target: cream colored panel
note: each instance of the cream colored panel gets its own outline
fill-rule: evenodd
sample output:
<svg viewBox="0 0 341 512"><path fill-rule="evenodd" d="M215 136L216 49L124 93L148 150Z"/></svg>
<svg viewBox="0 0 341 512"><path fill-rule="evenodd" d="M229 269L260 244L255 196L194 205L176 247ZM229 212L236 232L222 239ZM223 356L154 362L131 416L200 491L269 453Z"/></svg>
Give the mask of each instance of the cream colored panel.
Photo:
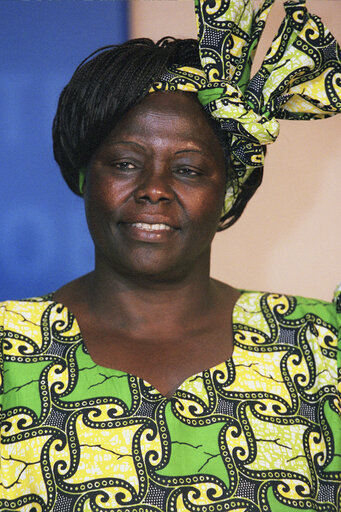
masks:
<svg viewBox="0 0 341 512"><path fill-rule="evenodd" d="M130 0L130 21L131 27L130 31L131 37L148 37L157 40L167 35L177 37L196 37L196 23L194 13L194 0Z"/></svg>

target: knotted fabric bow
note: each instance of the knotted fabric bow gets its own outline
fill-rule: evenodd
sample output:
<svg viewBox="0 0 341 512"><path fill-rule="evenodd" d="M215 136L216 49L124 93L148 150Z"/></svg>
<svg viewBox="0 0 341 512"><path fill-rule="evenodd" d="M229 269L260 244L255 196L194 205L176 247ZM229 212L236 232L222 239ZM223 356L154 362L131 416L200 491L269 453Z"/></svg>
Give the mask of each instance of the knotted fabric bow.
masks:
<svg viewBox="0 0 341 512"><path fill-rule="evenodd" d="M317 16L308 13L305 0L292 0L285 3L286 16L258 72L250 79L252 61L269 12L275 0L264 0L257 10L253 11L252 0L195 0L200 56L202 69L180 66L172 66L152 86L149 92L164 90L179 90L197 93L200 101L211 116L218 121L229 139L234 175L228 178L222 220L226 218L247 179L255 169L263 166L264 158L262 146L274 142L279 134L279 119L305 120L325 118L341 112L341 50L335 39Z"/></svg>

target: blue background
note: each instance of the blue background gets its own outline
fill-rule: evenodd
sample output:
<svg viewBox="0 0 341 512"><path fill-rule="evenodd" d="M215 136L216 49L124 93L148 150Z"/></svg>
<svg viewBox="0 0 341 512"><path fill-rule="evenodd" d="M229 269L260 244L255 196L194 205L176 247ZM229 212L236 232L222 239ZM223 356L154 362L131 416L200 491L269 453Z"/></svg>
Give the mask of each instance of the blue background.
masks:
<svg viewBox="0 0 341 512"><path fill-rule="evenodd" d="M82 199L74 195L67 187L53 158L52 147L51 126L60 92L81 60L100 46L122 42L127 39L128 1L122 0L0 0L0 26L2 42L0 46L0 152L1 156L0 179L1 202L0 213L0 299L21 298L47 293L93 268L93 248L86 226Z"/></svg>

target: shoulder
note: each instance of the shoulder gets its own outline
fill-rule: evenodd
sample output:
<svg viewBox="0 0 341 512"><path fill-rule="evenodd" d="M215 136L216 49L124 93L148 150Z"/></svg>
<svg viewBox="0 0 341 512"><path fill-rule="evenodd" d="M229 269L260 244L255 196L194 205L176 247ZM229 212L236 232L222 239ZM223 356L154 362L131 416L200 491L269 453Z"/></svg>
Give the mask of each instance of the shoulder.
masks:
<svg viewBox="0 0 341 512"><path fill-rule="evenodd" d="M48 331L51 323L60 316L61 305L56 304L52 299L52 293L44 296L20 300L11 300L0 302L0 337L1 351L6 352L11 346L13 351L16 346L20 353L19 347L22 343L30 345L38 340L42 341L43 332Z"/></svg>
<svg viewBox="0 0 341 512"><path fill-rule="evenodd" d="M28 354L32 352L32 339L41 339L43 313L51 302L52 295L45 296L22 300L11 300L0 302L0 395L2 395L4 388L3 376L6 370L4 365L6 361L19 361L24 362L24 354Z"/></svg>
<svg viewBox="0 0 341 512"><path fill-rule="evenodd" d="M16 363L37 363L54 360L55 356L56 343L66 344L70 348L77 344L81 337L77 323L72 314L65 306L52 300L52 294L23 300L10 300L0 303L0 372L5 370L5 365L15 367L15 371L19 370Z"/></svg>
<svg viewBox="0 0 341 512"><path fill-rule="evenodd" d="M274 356L282 371L295 380L294 374L302 374L306 382L315 389L333 389L335 393L338 388L338 368L341 368L340 352L338 348L340 327L340 314L337 313L335 304L327 301L297 296L274 293L254 292L243 292L236 304L234 318L234 324L235 346L247 354L244 358L250 365L250 355L261 360L263 365L268 363L268 358L272 364Z"/></svg>
<svg viewBox="0 0 341 512"><path fill-rule="evenodd" d="M283 294L272 292L243 291L236 305L237 309L245 310L248 314L253 316L257 314L263 316L270 318L272 316L285 319L294 323L299 320L305 319L306 322L313 322L319 319L318 323L322 323L337 327L340 322L340 316L337 312L335 303L317 299L294 295Z"/></svg>
<svg viewBox="0 0 341 512"><path fill-rule="evenodd" d="M315 352L336 359L337 353L338 337L340 329L340 314L337 313L335 305L331 302L299 296L287 295L277 293L251 292L242 292L242 294L236 304L234 315L234 332L240 334L247 344L269 349L289 346L298 348L303 351L307 344Z"/></svg>
<svg viewBox="0 0 341 512"><path fill-rule="evenodd" d="M52 294L48 294L43 296L19 300L9 300L0 302L0 327L10 327L15 330L16 327L25 323L25 322L32 325L37 323L37 321L41 319L42 312L51 304L53 304L52 298Z"/></svg>

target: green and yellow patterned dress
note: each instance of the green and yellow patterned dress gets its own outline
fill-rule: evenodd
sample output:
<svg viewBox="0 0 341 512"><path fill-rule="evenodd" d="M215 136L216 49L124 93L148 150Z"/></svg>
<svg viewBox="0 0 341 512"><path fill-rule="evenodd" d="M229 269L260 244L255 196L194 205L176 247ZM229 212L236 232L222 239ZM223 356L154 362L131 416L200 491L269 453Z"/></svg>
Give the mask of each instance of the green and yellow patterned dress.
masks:
<svg viewBox="0 0 341 512"><path fill-rule="evenodd" d="M0 511L40 512L105 511L154 512L158 511L223 512L291 512L295 510L337 512L341 511L341 460L340 351L337 347L337 316L333 305L322 301L272 294L244 292L235 305L233 319L235 345L232 358L186 379L171 398L165 398L153 386L136 376L95 364L86 350L76 319L67 308L52 301L50 296L23 301L8 301L0 305L1 347L1 378Z"/></svg>

